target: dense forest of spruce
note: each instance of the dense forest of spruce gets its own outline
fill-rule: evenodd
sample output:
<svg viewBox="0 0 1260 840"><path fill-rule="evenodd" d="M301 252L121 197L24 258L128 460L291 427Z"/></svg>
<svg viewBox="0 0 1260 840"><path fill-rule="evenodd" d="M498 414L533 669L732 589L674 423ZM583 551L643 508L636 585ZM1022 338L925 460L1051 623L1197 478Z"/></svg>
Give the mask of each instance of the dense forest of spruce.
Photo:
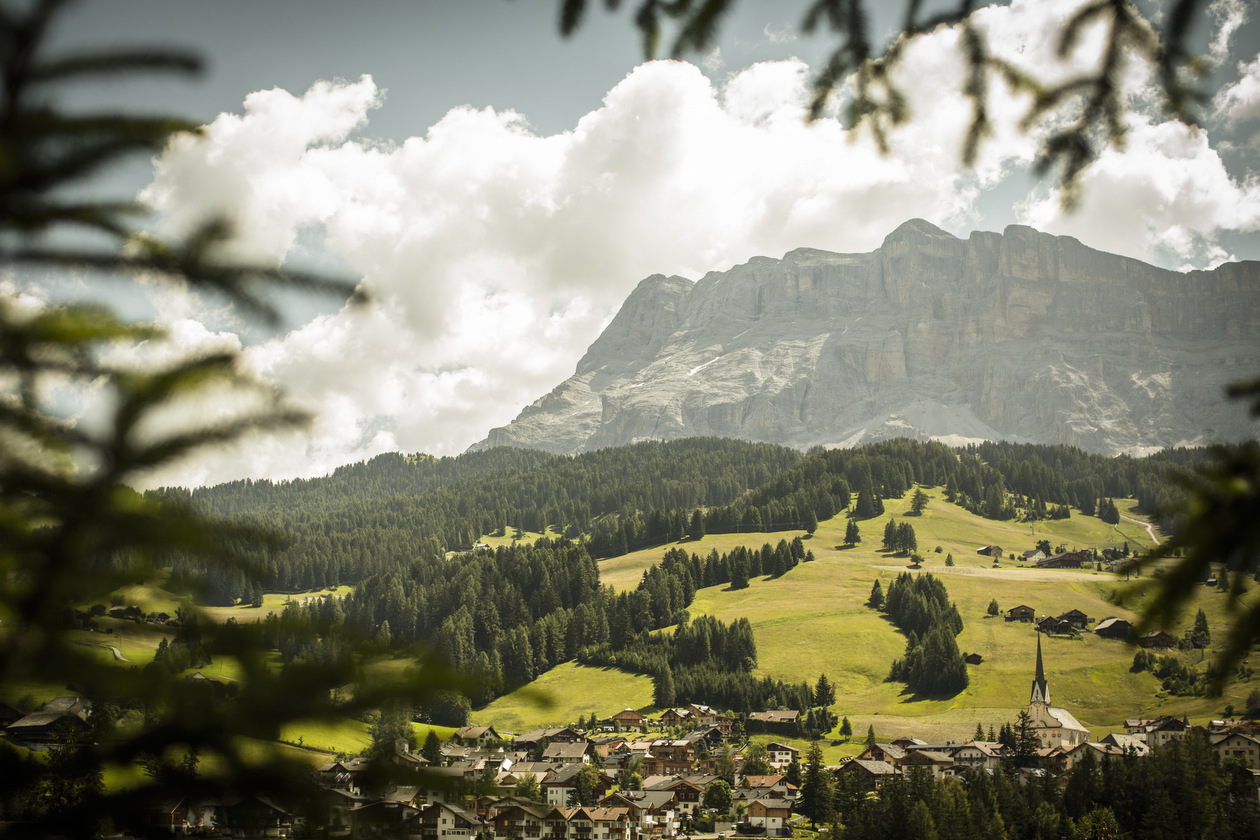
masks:
<svg viewBox="0 0 1260 840"><path fill-rule="evenodd" d="M671 547L634 590L619 593L601 584L596 559L707 533L815 529L817 522L848 510L854 522L881 514L884 500L902 497L915 485L943 487L947 498L988 519L1063 517L1075 510L1107 516L1113 497L1137 496L1146 511L1170 500L1169 470L1191 468L1202 456L1196 451L1169 452L1143 459L1105 458L1070 448L992 443L959 448L900 439L849 450L800 452L764 444L707 438L642 444L567 457L513 448L441 458L391 454L339 469L328 478L286 482L244 481L198 490L163 489L155 493L219 516L271 529L281 535L281 547L254 546L265 583L177 555L171 558L172 586L201 583L211 604L260 601L263 588L290 592L351 583L351 594L291 607L321 629L311 640L290 639L280 647L285 662L331 655L341 638L388 640L391 644L428 643L450 666L484 677L473 702L486 701L568 660L605 664L652 676L659 703L703 702L739 711L778 707L809 708L809 688L751 678L757 649L749 627L689 621L687 610L697 589L712 585L748 586L751 578L788 574L798 563L813 560L799 538L702 556ZM953 637L962 629L940 583L919 578L890 585L886 610L908 636L906 657L893 665L892 676L925 693L954 693L966 685ZM551 527L562 536L488 550L454 551L486 534ZM900 524L884 536L889 548L912 552L913 529ZM673 635L652 632L675 626Z"/></svg>

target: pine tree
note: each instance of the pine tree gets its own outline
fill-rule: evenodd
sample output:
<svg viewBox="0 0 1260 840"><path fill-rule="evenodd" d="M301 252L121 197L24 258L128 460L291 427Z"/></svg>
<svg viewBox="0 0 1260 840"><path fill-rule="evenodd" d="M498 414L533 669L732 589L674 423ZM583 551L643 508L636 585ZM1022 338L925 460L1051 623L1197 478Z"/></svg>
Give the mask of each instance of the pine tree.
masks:
<svg viewBox="0 0 1260 840"><path fill-rule="evenodd" d="M847 716L843 718L840 729L840 736L847 741L852 737L853 731L851 723Z"/></svg>
<svg viewBox="0 0 1260 840"><path fill-rule="evenodd" d="M929 498L921 488L916 488L915 492L912 498L911 511L912 515L921 515L928 503Z"/></svg>
<svg viewBox="0 0 1260 840"><path fill-rule="evenodd" d="M861 541L860 531L856 519L851 519L847 522L844 543L849 546L853 546Z"/></svg>
<svg viewBox="0 0 1260 840"><path fill-rule="evenodd" d="M818 741L813 741L808 751L803 778L800 790L803 801L799 806L800 812L810 820L812 828L816 828L819 823L826 823L830 821L833 811L833 794L830 776L824 765L822 750Z"/></svg>
<svg viewBox="0 0 1260 840"><path fill-rule="evenodd" d="M872 608L878 610L884 606L884 596L880 582L877 578L873 584L870 595L866 604Z"/></svg>
<svg viewBox="0 0 1260 840"><path fill-rule="evenodd" d="M813 705L819 707L829 707L835 703L835 695L834 688L828 680L825 673L820 675L814 690Z"/></svg>
<svg viewBox="0 0 1260 840"><path fill-rule="evenodd" d="M866 741L866 745L868 749L876 747L876 734L872 724L868 727L868 731Z"/></svg>

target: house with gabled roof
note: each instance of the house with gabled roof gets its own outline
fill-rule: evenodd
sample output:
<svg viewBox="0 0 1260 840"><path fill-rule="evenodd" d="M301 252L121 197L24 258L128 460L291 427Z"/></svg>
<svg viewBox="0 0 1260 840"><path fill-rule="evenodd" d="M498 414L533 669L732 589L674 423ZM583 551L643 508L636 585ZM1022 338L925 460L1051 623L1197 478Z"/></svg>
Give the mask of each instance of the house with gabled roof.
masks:
<svg viewBox="0 0 1260 840"><path fill-rule="evenodd" d="M627 808L634 823L637 834L641 836L656 834L667 837L673 837L678 831L678 813L675 795L672 791L654 790L652 791L619 791L606 796L597 803L600 807L615 808Z"/></svg>
<svg viewBox="0 0 1260 840"><path fill-rule="evenodd" d="M1095 635L1106 638L1116 639L1122 641L1127 640L1131 629L1130 621L1115 616L1104 618L1094 628Z"/></svg>
<svg viewBox="0 0 1260 840"><path fill-rule="evenodd" d="M443 802L420 804L418 813L419 835L424 840L463 840L477 835L485 826L477 814L459 805Z"/></svg>
<svg viewBox="0 0 1260 840"><path fill-rule="evenodd" d="M1236 731L1210 736L1210 742L1220 761L1224 761L1229 758L1243 758L1252 769L1260 767L1260 740L1248 733Z"/></svg>
<svg viewBox="0 0 1260 840"><path fill-rule="evenodd" d="M1000 742L973 741L955 747L952 753L954 763L965 767L993 771L999 769L1004 747Z"/></svg>
<svg viewBox="0 0 1260 840"><path fill-rule="evenodd" d="M857 757L864 760L879 761L885 762L895 767L899 766L906 754L906 750L898 745L890 743L881 744L877 743L867 748Z"/></svg>
<svg viewBox="0 0 1260 840"><path fill-rule="evenodd" d="M858 758L851 760L840 767L837 774L850 773L857 775L865 789L872 791L878 791L887 779L897 774L897 768L885 761L881 761Z"/></svg>
<svg viewBox="0 0 1260 840"><path fill-rule="evenodd" d="M467 726L457 729L450 738L455 742L468 747L485 747L504 740L500 734L491 726Z"/></svg>
<svg viewBox="0 0 1260 840"><path fill-rule="evenodd" d="M647 717L639 712L628 707L606 719L611 723L623 729L640 729L647 722Z"/></svg>
<svg viewBox="0 0 1260 840"><path fill-rule="evenodd" d="M1015 622L1030 623L1036 620L1036 614L1034 609L1027 605L1019 605L1008 610L1007 611L1006 621Z"/></svg>
<svg viewBox="0 0 1260 840"><path fill-rule="evenodd" d="M941 751L929 750L914 750L907 752L901 763L900 768L904 774L911 767L921 767L928 771L933 778L939 780L949 768L953 767L955 763L953 757L949 754Z"/></svg>
<svg viewBox="0 0 1260 840"><path fill-rule="evenodd" d="M581 765L589 762L594 750L588 742L583 741L579 743L561 742L555 742L548 745L543 751L542 759L547 762L569 765L570 764Z"/></svg>
<svg viewBox="0 0 1260 840"><path fill-rule="evenodd" d="M745 818L747 823L755 828L762 828L767 836L791 836L792 832L789 823L792 813L792 805L788 800L772 797L761 797L748 802Z"/></svg>

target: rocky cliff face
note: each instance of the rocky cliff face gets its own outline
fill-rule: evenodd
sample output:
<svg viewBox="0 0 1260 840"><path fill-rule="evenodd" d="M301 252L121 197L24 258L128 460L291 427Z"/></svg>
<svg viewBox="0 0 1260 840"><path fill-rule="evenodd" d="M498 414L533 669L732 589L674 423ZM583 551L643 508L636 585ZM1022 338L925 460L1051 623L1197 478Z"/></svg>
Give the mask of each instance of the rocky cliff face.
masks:
<svg viewBox="0 0 1260 840"><path fill-rule="evenodd" d="M840 254L800 248L777 260L759 257L725 272L712 272L696 282L657 275L642 281L569 378L475 447L510 445L572 453L642 440L713 434L794 446L847 446L894 436L936 438L952 443L981 439L1070 444L1095 452L1137 454L1157 448L1255 436L1243 409L1222 397L1226 383L1260 374L1260 263L1227 264L1209 272L1175 273L1020 226L959 239L922 220L901 225L871 254Z"/></svg>

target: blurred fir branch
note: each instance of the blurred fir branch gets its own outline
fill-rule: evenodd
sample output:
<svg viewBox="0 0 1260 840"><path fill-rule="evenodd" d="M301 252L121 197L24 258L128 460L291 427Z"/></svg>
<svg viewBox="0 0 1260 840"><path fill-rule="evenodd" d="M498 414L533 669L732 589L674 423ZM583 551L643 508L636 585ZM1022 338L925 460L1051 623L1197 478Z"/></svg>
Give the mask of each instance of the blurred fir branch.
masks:
<svg viewBox="0 0 1260 840"><path fill-rule="evenodd" d="M819 119L838 96L845 124L868 129L880 150L888 153L890 132L913 118L905 93L893 76L913 40L942 26L961 26L960 52L967 68L961 95L971 106L971 119L963 148L963 164L973 166L981 144L993 134L986 103L991 77L1005 82L1013 91L1027 93L1030 102L1020 125L1026 131L1040 125L1051 127L1033 164L1039 176L1056 175L1065 207L1075 207L1084 171L1109 147L1124 148L1125 74L1130 63L1143 61L1155 69L1165 113L1190 125L1197 125L1195 110L1207 97L1192 82L1207 75L1208 65L1187 46L1193 24L1207 0L1171 0L1146 13L1129 0L1093 0L1082 5L1053 36L1057 54L1064 59L1073 53L1088 26L1103 24L1107 34L1095 70L1051 85L991 54L985 36L971 19L975 0L961 0L943 11L926 13L923 0L905 0L900 30L888 44L875 44L870 29L870 11L865 0L813 0L805 11L800 28L805 34L824 33L837 44L814 78L809 118ZM663 41L670 40L668 53L676 59L700 53L715 45L723 21L739 0L641 0L633 17L647 58L655 58ZM559 31L569 37L581 27L589 0L560 0ZM622 0L603 0L607 11L620 9Z"/></svg>
<svg viewBox="0 0 1260 840"><path fill-rule="evenodd" d="M16 836L90 836L112 825L133 825L152 802L191 793L300 794L309 768L276 745L282 725L299 720L336 721L393 703L421 704L441 690L466 688L467 680L432 664L391 675L367 671L352 644L327 666L294 663L279 671L268 654L260 626L213 626L190 604L180 609L179 634L234 665L236 696L230 704L213 700L203 687L160 668L123 667L76 640L73 615L126 586L154 583L174 551L254 574L256 553L276 546L271 533L241 524L207 520L174 494L142 496L130 487L147 473L195 452L233 442L255 431L301 427L307 415L243 372L236 354L220 352L142 368L111 363L109 350L163 337L160 328L121 320L107 308L95 305L33 306L11 290L0 292L0 688L7 697L33 684L90 698L89 730L48 758L0 741L0 830ZM199 130L185 119L115 113L66 115L54 103L60 85L81 80L199 72L201 62L179 51L119 50L47 57L47 36L67 0L0 5L0 261L8 271L87 269L94 276L155 278L225 295L247 313L273 322L278 314L264 295L279 286L358 298L351 283L233 260L227 253L231 232L228 220L212 219L180 242L164 241L144 231L145 209L134 202L76 199L73 192L119 161L160 152L175 133ZM106 408L93 422L73 423L55 411L56 392L67 387L95 390ZM223 395L246 398L247 408L188 424L173 423L170 417ZM106 771L130 769L143 759L160 769L141 783L121 789L104 786ZM282 632L313 635L316 630L287 615ZM210 771L193 772L206 759Z"/></svg>

